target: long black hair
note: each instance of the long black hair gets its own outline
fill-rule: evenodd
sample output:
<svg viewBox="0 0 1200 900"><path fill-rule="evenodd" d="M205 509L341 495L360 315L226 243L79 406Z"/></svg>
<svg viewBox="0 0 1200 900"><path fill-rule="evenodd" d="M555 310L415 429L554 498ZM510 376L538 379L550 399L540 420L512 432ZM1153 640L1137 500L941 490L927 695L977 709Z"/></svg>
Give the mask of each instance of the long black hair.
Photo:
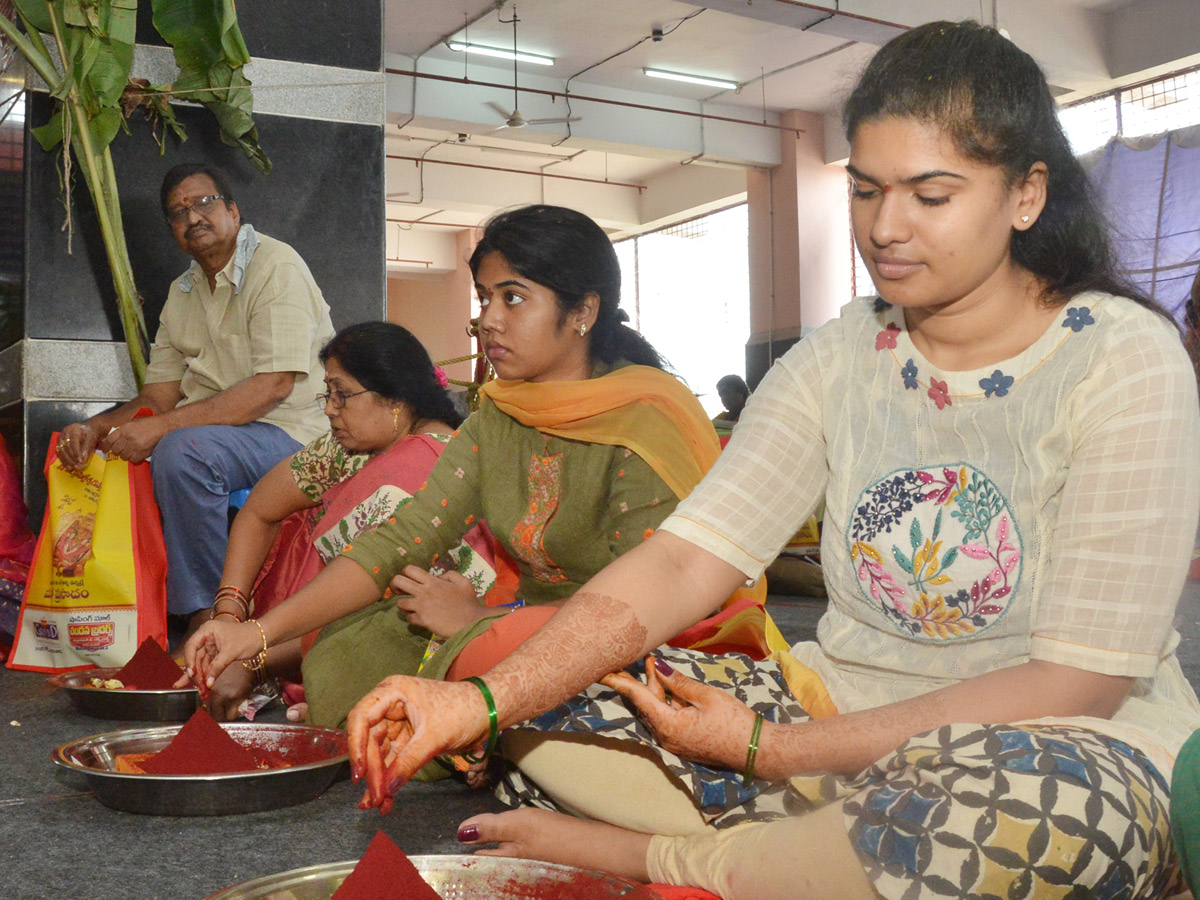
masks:
<svg viewBox="0 0 1200 900"><path fill-rule="evenodd" d="M340 331L320 350L319 359L323 364L332 359L365 388L390 401L403 403L410 407L416 420L432 420L458 428L462 420L445 389L438 384L432 361L423 345L406 329L396 324L376 321L352 325Z"/></svg>
<svg viewBox="0 0 1200 900"><path fill-rule="evenodd" d="M599 298L600 304L589 347L590 361L611 364L621 361L664 369L663 359L648 341L625 323L627 316L619 309L621 278L619 263L611 242L601 227L586 215L568 208L548 205L531 205L500 213L488 221L468 264L474 276L488 253L498 252L519 275L553 291L558 301L561 326L569 313L580 306L588 294L593 293Z"/></svg>
<svg viewBox="0 0 1200 900"><path fill-rule="evenodd" d="M1037 161L1048 168L1045 208L1031 228L1011 234L1012 260L1036 276L1044 286L1043 301L1057 306L1082 291L1097 290L1122 295L1165 315L1162 309L1119 274L1108 228L1088 176L1072 152L1057 115L1057 109L1044 76L1034 59L996 30L972 21L956 22L939 21L916 27L886 43L873 57L844 106L843 117L846 136L851 142L860 124L888 117L909 118L935 125L952 139L958 151L970 160L1002 168L1009 186L1019 183Z"/></svg>

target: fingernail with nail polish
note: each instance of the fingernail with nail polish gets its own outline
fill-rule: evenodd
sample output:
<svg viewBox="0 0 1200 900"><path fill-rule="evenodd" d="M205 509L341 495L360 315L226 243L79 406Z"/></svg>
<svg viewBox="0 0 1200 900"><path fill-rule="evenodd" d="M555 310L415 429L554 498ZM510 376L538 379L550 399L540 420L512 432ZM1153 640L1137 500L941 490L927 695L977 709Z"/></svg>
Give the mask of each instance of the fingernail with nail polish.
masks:
<svg viewBox="0 0 1200 900"><path fill-rule="evenodd" d="M473 824L465 826L458 830L456 837L459 842L471 842L477 840L479 836L479 827Z"/></svg>
<svg viewBox="0 0 1200 900"><path fill-rule="evenodd" d="M667 661L661 658L655 658L655 666L661 676L668 677L674 674L674 670Z"/></svg>

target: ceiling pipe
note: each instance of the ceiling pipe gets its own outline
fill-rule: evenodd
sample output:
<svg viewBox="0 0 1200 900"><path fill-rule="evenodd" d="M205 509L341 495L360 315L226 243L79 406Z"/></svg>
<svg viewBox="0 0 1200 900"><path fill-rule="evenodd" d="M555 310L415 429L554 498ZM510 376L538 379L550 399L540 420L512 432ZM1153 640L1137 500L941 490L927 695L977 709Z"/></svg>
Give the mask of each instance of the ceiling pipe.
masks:
<svg viewBox="0 0 1200 900"><path fill-rule="evenodd" d="M678 115L706 120L726 122L734 124L768 128L780 131L793 133L798 139L800 135L805 133L805 129L711 114L588 96L573 93L569 95L570 100L611 105L631 109ZM466 78L416 72L412 70L385 68L385 73L407 77L428 79L466 85L501 89L508 91L512 90L512 85L473 80ZM561 98L565 99L569 96L563 92L521 87L522 92L550 97L552 101Z"/></svg>
<svg viewBox="0 0 1200 900"><path fill-rule="evenodd" d="M474 229L481 226L474 224L450 223L429 221L425 219L404 219L387 217L385 222L411 225L416 226L431 226L446 227L460 229Z"/></svg>
<svg viewBox="0 0 1200 900"><path fill-rule="evenodd" d="M434 164L469 168L523 175L540 178L551 178L612 186L617 186L635 189L641 192L647 189L647 185L620 182L598 179L500 167L488 166L472 163L468 163L389 154L385 154L386 158L413 162L419 165L424 164Z"/></svg>
<svg viewBox="0 0 1200 900"><path fill-rule="evenodd" d="M820 12L827 12L831 15L865 22L870 24L891 27L908 31L910 26L891 21L849 12L836 7L832 9L826 6L797 0L776 0L776 2Z"/></svg>

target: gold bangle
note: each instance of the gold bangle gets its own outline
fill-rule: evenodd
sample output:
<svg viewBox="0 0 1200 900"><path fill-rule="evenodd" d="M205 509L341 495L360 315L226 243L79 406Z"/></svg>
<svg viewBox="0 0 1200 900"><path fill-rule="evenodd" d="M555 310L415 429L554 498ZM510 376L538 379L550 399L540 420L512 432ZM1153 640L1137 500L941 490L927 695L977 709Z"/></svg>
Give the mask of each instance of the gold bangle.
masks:
<svg viewBox="0 0 1200 900"><path fill-rule="evenodd" d="M269 645L264 630L259 622L256 619L252 618L247 620L247 622L254 624L259 631L263 642L263 648L255 657L242 661L243 666L248 670L254 672L260 672L265 670L267 653Z"/></svg>

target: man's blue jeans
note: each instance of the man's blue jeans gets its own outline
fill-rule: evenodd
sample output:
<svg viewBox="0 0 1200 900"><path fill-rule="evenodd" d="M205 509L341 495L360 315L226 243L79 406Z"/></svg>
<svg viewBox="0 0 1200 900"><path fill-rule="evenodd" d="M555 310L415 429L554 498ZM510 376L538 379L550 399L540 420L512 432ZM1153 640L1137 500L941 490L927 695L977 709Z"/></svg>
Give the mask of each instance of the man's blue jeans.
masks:
<svg viewBox="0 0 1200 900"><path fill-rule="evenodd" d="M211 606L223 569L227 542L229 493L250 488L275 464L302 446L276 425L255 422L239 426L214 425L185 428L169 433L153 449L151 464L155 497L161 514L168 562L167 584L169 614L188 615Z"/></svg>

